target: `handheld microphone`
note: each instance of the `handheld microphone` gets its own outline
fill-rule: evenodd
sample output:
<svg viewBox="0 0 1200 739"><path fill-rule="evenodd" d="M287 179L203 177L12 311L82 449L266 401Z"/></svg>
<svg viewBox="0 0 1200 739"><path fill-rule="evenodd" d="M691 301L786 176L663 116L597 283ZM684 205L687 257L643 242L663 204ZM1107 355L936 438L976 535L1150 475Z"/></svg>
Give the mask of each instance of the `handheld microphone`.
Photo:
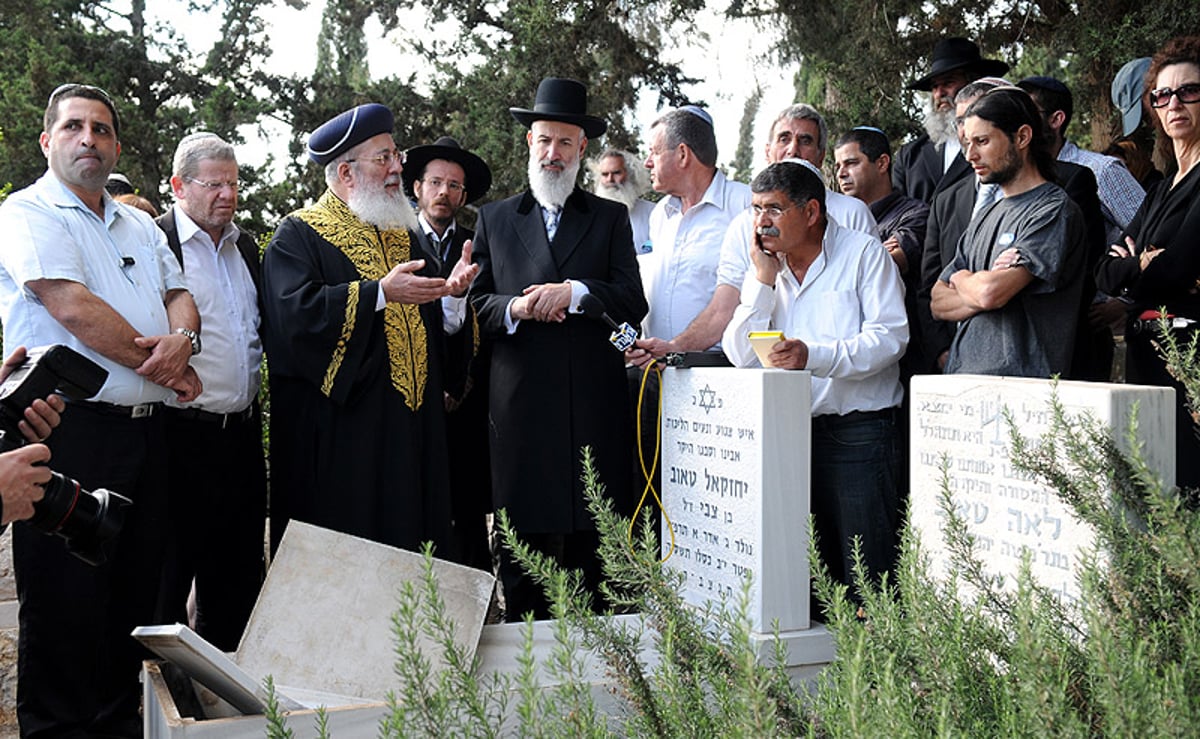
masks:
<svg viewBox="0 0 1200 739"><path fill-rule="evenodd" d="M633 346L637 336L637 331L626 322L618 324L608 315L602 301L590 293L581 297L579 306L583 313L590 318L601 320L614 330L608 340L620 351L624 352Z"/></svg>

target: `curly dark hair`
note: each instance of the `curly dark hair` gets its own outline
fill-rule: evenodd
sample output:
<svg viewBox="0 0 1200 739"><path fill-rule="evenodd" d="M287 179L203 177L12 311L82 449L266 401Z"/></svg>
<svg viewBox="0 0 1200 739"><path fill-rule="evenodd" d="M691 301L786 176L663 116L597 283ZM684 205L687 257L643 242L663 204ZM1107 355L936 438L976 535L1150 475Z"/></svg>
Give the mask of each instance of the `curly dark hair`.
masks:
<svg viewBox="0 0 1200 739"><path fill-rule="evenodd" d="M1200 68L1200 35L1174 37L1154 54L1144 79L1143 96L1143 102L1146 110L1151 110L1148 101L1150 91L1154 89L1159 74L1165 67L1176 64L1189 63ZM1157 115L1153 117L1155 128L1162 129L1161 121Z"/></svg>

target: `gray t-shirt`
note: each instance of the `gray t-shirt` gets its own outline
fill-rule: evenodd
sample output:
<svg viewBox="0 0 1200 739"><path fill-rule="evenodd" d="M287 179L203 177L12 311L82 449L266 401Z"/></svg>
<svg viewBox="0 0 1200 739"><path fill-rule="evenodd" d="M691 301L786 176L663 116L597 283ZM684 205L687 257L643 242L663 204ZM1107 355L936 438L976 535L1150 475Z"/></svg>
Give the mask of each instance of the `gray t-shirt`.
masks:
<svg viewBox="0 0 1200 739"><path fill-rule="evenodd" d="M1035 279L1001 308L976 314L960 324L952 344L945 372L1048 378L1054 374L1066 375L1070 369L1085 266L1085 227L1080 209L1059 186L1046 182L1026 192L998 201L976 215L959 241L955 258L940 277L944 281L963 268L973 272L990 269L998 254L1015 247L1020 255L1020 265L1028 269Z"/></svg>

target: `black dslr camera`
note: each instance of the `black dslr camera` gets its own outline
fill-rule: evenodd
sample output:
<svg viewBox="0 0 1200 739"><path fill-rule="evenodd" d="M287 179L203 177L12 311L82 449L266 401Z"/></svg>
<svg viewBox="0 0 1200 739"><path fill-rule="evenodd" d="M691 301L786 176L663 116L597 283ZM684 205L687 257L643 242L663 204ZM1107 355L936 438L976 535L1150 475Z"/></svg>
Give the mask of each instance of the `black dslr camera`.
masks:
<svg viewBox="0 0 1200 739"><path fill-rule="evenodd" d="M16 449L27 443L17 427L25 410L35 400L57 393L71 400L83 400L95 395L107 379L108 371L64 344L30 350L24 363L0 385L0 453ZM106 561L105 546L120 530L124 521L123 507L132 503L128 498L104 489L88 492L77 481L52 471L43 499L36 503L34 514L28 523L43 532L57 534L65 539L68 551L89 564L98 565Z"/></svg>

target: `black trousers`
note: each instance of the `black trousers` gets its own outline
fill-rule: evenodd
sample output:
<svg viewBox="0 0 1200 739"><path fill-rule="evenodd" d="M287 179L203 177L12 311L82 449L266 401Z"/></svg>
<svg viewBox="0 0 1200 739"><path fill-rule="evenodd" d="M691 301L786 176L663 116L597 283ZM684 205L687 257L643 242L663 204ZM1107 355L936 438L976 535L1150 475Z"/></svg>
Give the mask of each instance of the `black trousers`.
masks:
<svg viewBox="0 0 1200 739"><path fill-rule="evenodd" d="M261 432L261 416L256 402L250 415L243 419L232 418L223 425L209 417L196 417L167 409L169 533L160 599L159 620L164 623L187 623L186 603L194 577L196 592L196 632L223 651L235 652L260 590L264 575L264 545L266 529L266 474Z"/></svg>
<svg viewBox="0 0 1200 739"><path fill-rule="evenodd" d="M811 465L811 507L819 540L820 553L834 580L853 587L853 539L859 536L863 559L869 574L876 582L883 573L892 571L896 563L901 504L900 458L895 408L880 411L852 412L845 415L821 415L812 418Z"/></svg>
<svg viewBox="0 0 1200 739"><path fill-rule="evenodd" d="M14 569L19 602L19 637L17 713L22 737L141 736L139 672L142 660L153 656L129 635L136 626L154 623L161 568L166 517L166 456L162 410L147 418L122 417L76 403L70 406L49 442L52 468L79 481L88 490L107 488L134 501L125 511L124 526L112 543L107 563L92 567L67 551L62 540L21 523L13 528Z"/></svg>

